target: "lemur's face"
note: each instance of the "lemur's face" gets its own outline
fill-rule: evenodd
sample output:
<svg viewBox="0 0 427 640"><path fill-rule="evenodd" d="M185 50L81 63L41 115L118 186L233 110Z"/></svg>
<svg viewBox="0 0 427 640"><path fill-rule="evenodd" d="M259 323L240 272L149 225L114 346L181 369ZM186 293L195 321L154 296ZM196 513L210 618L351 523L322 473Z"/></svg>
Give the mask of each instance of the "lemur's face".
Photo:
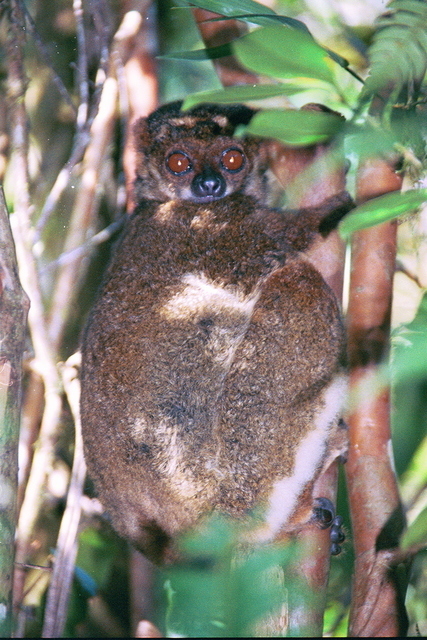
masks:
<svg viewBox="0 0 427 640"><path fill-rule="evenodd" d="M219 107L205 109L199 113L174 111L160 121L142 120L136 126L136 142L138 153L138 175L141 179L142 196L165 201L178 199L201 203L207 203L238 192L247 193L257 196L263 189L260 178L262 155L260 151L260 141L252 138L234 138L233 134L237 123L231 121L225 109L222 114ZM246 123L249 115L245 111Z"/></svg>
<svg viewBox="0 0 427 640"><path fill-rule="evenodd" d="M196 143L182 139L178 145L173 145L165 152L163 166L159 167L171 198L189 200L202 203L216 200L232 193L237 192L243 187L251 167L251 163L245 152L243 146L234 139L225 137L220 137L210 142L204 141Z"/></svg>

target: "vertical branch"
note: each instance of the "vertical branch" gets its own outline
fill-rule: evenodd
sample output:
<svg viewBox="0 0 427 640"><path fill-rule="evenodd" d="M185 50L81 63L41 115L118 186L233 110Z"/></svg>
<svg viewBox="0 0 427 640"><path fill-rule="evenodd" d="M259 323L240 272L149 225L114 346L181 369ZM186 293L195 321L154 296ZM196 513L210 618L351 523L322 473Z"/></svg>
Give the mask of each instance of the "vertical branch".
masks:
<svg viewBox="0 0 427 640"><path fill-rule="evenodd" d="M63 369L63 375L64 387L73 416L75 427L75 444L73 464L65 511L62 519L58 538L54 565L46 605L42 637L47 638L62 637L64 630L77 550L77 535L81 511L81 501L86 473L86 465L84 460L79 409L80 387L77 370L75 365L79 365L78 357L72 356L67 362Z"/></svg>
<svg viewBox="0 0 427 640"><path fill-rule="evenodd" d="M55 360L47 334L42 298L36 264L32 250L32 228L30 218L30 200L28 188L28 177L27 154L28 145L26 112L23 98L26 84L23 68L23 29L24 19L18 2L11 2L9 16L10 27L7 42L8 74L9 95L11 102L11 133L12 163L16 188L14 195L14 204L13 227L20 275L23 287L30 299L30 307L28 321L34 348L36 365L42 375L44 386L45 409L41 426L39 446L34 456L33 469L22 506L18 523L16 542L16 563L25 563L31 535L41 500L41 490L52 461L52 444L61 412L61 399L59 395L59 380L56 369ZM24 574L22 570L17 570L15 574L14 596L16 605L20 603L23 591Z"/></svg>
<svg viewBox="0 0 427 640"><path fill-rule="evenodd" d="M319 145L315 147L298 149L287 149L279 145L280 150L276 160L275 172L282 183L286 181L290 188L288 192L293 207L317 206L326 198L342 192L345 188L344 152L333 145ZM302 614L298 611L296 622L290 612L290 632L306 629L315 635L321 636L323 631L323 616L326 605L326 591L328 582L330 562L330 539L329 530L311 529L301 534L305 551L299 569L315 598ZM342 301L343 274L344 270L345 248L337 232L333 231L325 239L319 238L308 252L307 257L320 272L335 293L337 300ZM313 493L314 497L328 497L335 505L338 476L338 456L344 452L340 449L329 451L331 462L329 467L316 482Z"/></svg>
<svg viewBox="0 0 427 640"><path fill-rule="evenodd" d="M142 95L144 106L142 110L134 108L131 114L146 115L154 106L156 97L147 82L140 82L141 70L135 51L142 48L139 38L144 38L144 15L135 9L126 13L114 37L110 59L110 72L103 86L98 112L90 128L90 142L86 149L82 162L83 168L81 183L74 207L64 248L64 253L72 252L87 240L88 231L96 224L97 203L99 198L99 185L103 164L111 142L116 118L117 102L119 98L119 76L122 64L131 65L127 72L126 85L129 96ZM76 284L80 279L84 254L75 254L75 259L61 263L57 277L52 300L49 329L49 335L53 345L58 349L62 337L70 308L69 300L71 292L77 290ZM143 0L141 10L147 11L149 3ZM134 146L129 141L129 147ZM153 77L147 72L148 77Z"/></svg>
<svg viewBox="0 0 427 640"><path fill-rule="evenodd" d="M228 43L244 34L247 29L246 25L240 21L231 19L218 22L208 22L208 20L219 17L219 15L203 9L193 9L194 18L204 41L206 47L213 47ZM214 61L215 69L221 82L225 86L232 86L238 84L252 84L258 82L259 78L253 73L242 67L238 61L234 56L227 56Z"/></svg>
<svg viewBox="0 0 427 640"><path fill-rule="evenodd" d="M87 63L85 31L83 21L83 9L81 0L73 0L73 9L76 22L76 29L78 45L77 50L78 59L77 64L78 82L79 94L80 98L77 116L77 128L82 129L87 121L89 106L89 88Z"/></svg>
<svg viewBox="0 0 427 640"><path fill-rule="evenodd" d="M388 388L378 388L378 366L387 358L396 245L396 222L389 222L370 229L357 232L353 240L348 317L348 327L351 399L355 399L349 418L350 450L346 467L356 560L350 628L351 636L399 636L404 633L405 617L395 575L389 565L392 550L396 547L404 522L392 460L390 425L390 396ZM401 179L384 160L369 161L358 171L357 198L360 202L401 188Z"/></svg>
<svg viewBox="0 0 427 640"><path fill-rule="evenodd" d="M0 422L1 428L0 449L0 568L0 636L7 637L11 636L13 618L12 613L12 581L14 562L14 548L18 470L18 447L21 393L22 361L26 329L26 316L28 309L28 299L21 287L19 280L13 240L9 224L8 215L2 189L0 189L0 307L1 311L0 322L1 329L0 342Z"/></svg>
<svg viewBox="0 0 427 640"><path fill-rule="evenodd" d="M157 41L152 0L125 0L125 13L121 27L116 35L118 46L118 56L121 62L117 65L118 73L118 80L122 79L121 88L121 98L126 91L127 120L126 125L126 142L123 155L123 166L125 175L128 204L128 211L132 211L134 205L133 200L133 185L136 174L136 161L133 137L133 126L137 118L146 116L157 107L158 99L158 83L155 56L157 52Z"/></svg>

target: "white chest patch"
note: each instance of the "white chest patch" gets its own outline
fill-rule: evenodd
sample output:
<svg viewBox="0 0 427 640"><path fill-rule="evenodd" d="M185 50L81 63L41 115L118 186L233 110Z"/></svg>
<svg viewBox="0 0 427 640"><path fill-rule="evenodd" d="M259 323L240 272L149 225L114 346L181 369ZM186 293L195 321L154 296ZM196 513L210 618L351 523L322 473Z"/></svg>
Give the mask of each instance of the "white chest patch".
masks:
<svg viewBox="0 0 427 640"><path fill-rule="evenodd" d="M178 320L196 325L204 323L206 334L204 353L214 364L220 365L224 374L229 370L237 348L247 331L255 305L261 292L255 290L247 296L236 287L226 287L208 280L204 274L197 274L189 273L182 276L180 289L160 308L160 313L170 321Z"/></svg>
<svg viewBox="0 0 427 640"><path fill-rule="evenodd" d="M259 296L259 292L255 291L246 296L237 288L225 287L208 280L203 273L199 274L188 273L184 275L181 281L182 285L179 291L168 300L161 310L162 315L170 319L193 320L197 321L201 317L213 312L218 316L220 311L224 313L224 317L236 315L249 320Z"/></svg>

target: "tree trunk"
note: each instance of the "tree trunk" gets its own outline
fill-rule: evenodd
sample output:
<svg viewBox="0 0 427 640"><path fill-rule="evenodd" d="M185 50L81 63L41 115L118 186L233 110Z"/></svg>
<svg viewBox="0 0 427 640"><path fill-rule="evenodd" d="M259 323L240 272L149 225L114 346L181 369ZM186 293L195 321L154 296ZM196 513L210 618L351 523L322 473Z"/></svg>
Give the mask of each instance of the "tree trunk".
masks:
<svg viewBox="0 0 427 640"><path fill-rule="evenodd" d="M14 563L14 547L16 516L18 473L18 449L20 414L22 367L22 356L24 348L28 299L21 287L18 274L14 244L10 228L7 210L2 189L0 189L0 324L1 328L0 351L0 419L1 427L0 450L0 484L1 506L0 529L0 637L10 637L13 625L12 604L12 582Z"/></svg>
<svg viewBox="0 0 427 640"><path fill-rule="evenodd" d="M393 279L396 251L396 222L389 222L357 232L353 238L348 323L351 410L348 418L350 446L346 470L356 559L349 635L359 637L394 637L404 635L406 627L406 617L394 570L389 569L391 553L396 547L404 522L392 459L390 425L390 396L388 388L378 388L378 372L380 364L386 361L388 354ZM368 161L358 172L357 197L358 203L401 188L401 179L384 160Z"/></svg>

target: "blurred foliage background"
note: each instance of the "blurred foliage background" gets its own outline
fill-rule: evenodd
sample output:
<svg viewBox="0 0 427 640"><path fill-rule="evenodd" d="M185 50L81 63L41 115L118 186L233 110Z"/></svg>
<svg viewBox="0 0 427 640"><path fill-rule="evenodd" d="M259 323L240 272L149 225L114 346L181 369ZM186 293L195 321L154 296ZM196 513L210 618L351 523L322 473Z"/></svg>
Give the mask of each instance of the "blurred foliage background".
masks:
<svg viewBox="0 0 427 640"><path fill-rule="evenodd" d="M113 41L125 12L139 9L146 22L145 45L149 55L158 55L155 74L159 84L157 100L161 103L221 87L211 62L171 59L167 55L204 47L189 9L177 6L172 0L143 3L114 0L88 0L82 4L68 0L26 0L27 26L20 39L24 68L25 108L28 119L28 193L30 198L30 230L48 339L54 361L64 362L78 350L79 338L126 207L124 193L127 174L123 165L129 110L121 99L111 112L93 186L88 190L89 214L84 218L75 217L84 206L76 195L89 175L88 138L98 107L101 88L114 63L119 80L125 72L111 53L119 40ZM427 210L401 218L392 320L393 438L394 457L413 541L427 543L427 300ZM87 478L82 499L76 562L64 632L67 637L104 637L129 636L140 612L134 610L133 576L135 556L110 528ZM60 524L66 504L75 445L72 395L67 394L66 374L74 362L62 366L52 384L60 401L56 422L44 441L46 445L39 496L25 530L28 544L25 562L20 558L25 581L18 596L17 637L40 637L43 628L47 593ZM277 0L273 6L278 13L303 21L322 45L345 57L362 78L367 76L367 51L374 34L374 20L385 8L381 0ZM27 188L10 153L15 123L10 81L10 43L15 37L5 14L0 24L0 171L14 227L20 191ZM42 448L38 439L47 401L42 390L46 366L32 339L25 355L24 407L20 452L20 479L19 502L22 506L35 448ZM343 515L348 537L344 553L332 561L324 635L345 636L351 589L353 557L345 484L342 477L339 484L338 512ZM360 89L358 81L342 69L336 69L338 93L316 83L286 98L286 104L297 108L308 102L321 102L350 117ZM418 552L410 566L407 599L411 635L427 635L427 548ZM201 570L201 577L184 576L185 599L179 599L180 616L194 617L194 605L214 611L218 591ZM176 577L162 577L154 605L161 614L156 621L162 630L175 605L170 600ZM416 150L408 145L403 158L421 186L425 186L424 137ZM87 76L84 88L78 54L83 32L86 45ZM70 252L70 227L78 226L81 252ZM104 242L89 242L103 228L111 230ZM72 289L60 279L72 265ZM229 629L216 625L217 635L229 635ZM57 180L64 168L67 175L61 188ZM231 535L220 528L219 539ZM245 635L244 623L235 633ZM240 600L234 606L238 609L246 605ZM82 10L80 24L76 6Z"/></svg>

